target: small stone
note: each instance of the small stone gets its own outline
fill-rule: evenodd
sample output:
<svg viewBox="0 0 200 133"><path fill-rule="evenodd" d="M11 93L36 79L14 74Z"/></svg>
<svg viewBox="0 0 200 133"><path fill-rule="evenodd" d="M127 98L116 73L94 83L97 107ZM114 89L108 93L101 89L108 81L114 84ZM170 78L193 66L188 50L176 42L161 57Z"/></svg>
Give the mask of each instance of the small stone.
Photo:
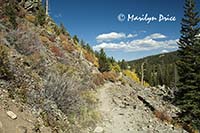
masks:
<svg viewBox="0 0 200 133"><path fill-rule="evenodd" d="M7 114L10 118L14 120L15 119L17 119L17 115L11 111L7 111Z"/></svg>
<svg viewBox="0 0 200 133"><path fill-rule="evenodd" d="M95 128L94 133L103 133L104 129L103 128L98 126L98 127Z"/></svg>

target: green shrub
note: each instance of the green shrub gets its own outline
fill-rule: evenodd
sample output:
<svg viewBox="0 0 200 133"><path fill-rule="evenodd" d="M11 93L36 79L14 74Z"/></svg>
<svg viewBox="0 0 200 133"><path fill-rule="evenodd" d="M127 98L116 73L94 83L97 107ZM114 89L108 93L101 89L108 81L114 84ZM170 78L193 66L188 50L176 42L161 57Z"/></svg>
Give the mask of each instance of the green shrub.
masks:
<svg viewBox="0 0 200 133"><path fill-rule="evenodd" d="M5 16L6 14L9 18L9 21L12 25L15 30L17 28L16 15L16 9L15 11L16 6L15 3L11 2L9 2L9 3L5 8Z"/></svg>
<svg viewBox="0 0 200 133"><path fill-rule="evenodd" d="M36 14L36 20L35 24L36 26L39 25L43 26L44 25L46 20L46 16L44 7L40 5L39 8L39 9Z"/></svg>
<svg viewBox="0 0 200 133"><path fill-rule="evenodd" d="M3 79L10 79L12 76L11 72L9 68L9 65L8 52L5 46L1 45L0 46L0 78Z"/></svg>

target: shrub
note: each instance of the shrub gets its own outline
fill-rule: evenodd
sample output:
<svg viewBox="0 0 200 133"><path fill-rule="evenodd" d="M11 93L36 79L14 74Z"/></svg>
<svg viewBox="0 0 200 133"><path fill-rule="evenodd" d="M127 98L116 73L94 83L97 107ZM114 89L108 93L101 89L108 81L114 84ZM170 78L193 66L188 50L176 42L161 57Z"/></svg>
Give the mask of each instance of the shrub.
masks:
<svg viewBox="0 0 200 133"><path fill-rule="evenodd" d="M136 71L124 70L123 72L126 76L135 81L138 83L140 83L140 80L138 76L135 72Z"/></svg>
<svg viewBox="0 0 200 133"><path fill-rule="evenodd" d="M9 21L12 25L15 30L17 27L16 16L16 12L18 11L15 10L16 6L16 3L14 2L9 2L7 6L5 8L5 16L6 14L9 18Z"/></svg>
<svg viewBox="0 0 200 133"><path fill-rule="evenodd" d="M111 71L117 72L117 73L121 72L121 70L120 66L116 63L115 62L112 66L111 64Z"/></svg>
<svg viewBox="0 0 200 133"><path fill-rule="evenodd" d="M1 45L0 46L0 78L5 79L10 79L12 76L12 74L9 68L9 62L8 55L8 51L5 46Z"/></svg>
<svg viewBox="0 0 200 133"><path fill-rule="evenodd" d="M106 80L113 82L117 81L117 77L118 77L116 73L114 72L103 72L103 78Z"/></svg>
<svg viewBox="0 0 200 133"><path fill-rule="evenodd" d="M87 51L84 51L84 57L90 62L94 64L96 62L96 58L95 58L94 54L91 53Z"/></svg>
<svg viewBox="0 0 200 133"><path fill-rule="evenodd" d="M54 70L58 70L56 71L60 74L67 74L69 76L73 75L73 74L76 70L74 67L64 64L58 62L58 63L54 65Z"/></svg>
<svg viewBox="0 0 200 133"><path fill-rule="evenodd" d="M165 121L169 123L173 122L172 121L172 119L165 111L161 111L155 110L154 113L156 117L163 121Z"/></svg>
<svg viewBox="0 0 200 133"><path fill-rule="evenodd" d="M81 124L83 127L87 127L92 125L95 126L95 124L99 121L101 117L100 113L93 109L85 107L86 106L82 106L80 109L80 117L79 117Z"/></svg>
<svg viewBox="0 0 200 133"><path fill-rule="evenodd" d="M63 42L63 49L71 53L75 50L75 47L73 45L66 42Z"/></svg>
<svg viewBox="0 0 200 133"><path fill-rule="evenodd" d="M67 74L62 74L62 75L56 72L49 72L49 74L47 77L46 82L44 86L45 89L43 93L44 93L43 95L48 99L55 102L60 110L62 110L65 114L76 113L78 112L82 101L80 98L79 91L80 85L76 79L75 77L68 77Z"/></svg>
<svg viewBox="0 0 200 133"><path fill-rule="evenodd" d="M14 45L16 50L20 53L25 55L29 55L37 51L38 50L39 50L41 44L40 40L36 34L37 33L35 33L31 31L26 31L26 32L23 30L16 30L18 31L14 31L10 33L8 37L8 42L9 40L11 44Z"/></svg>
<svg viewBox="0 0 200 133"><path fill-rule="evenodd" d="M45 24L46 18L45 10L43 6L41 5L40 4L38 11L37 9L36 18L35 24L36 26L39 25L43 26Z"/></svg>
<svg viewBox="0 0 200 133"><path fill-rule="evenodd" d="M82 92L82 94L81 94L83 99L87 102L85 103L88 103L90 105L96 104L98 101L96 94L94 91L89 90L87 91Z"/></svg>
<svg viewBox="0 0 200 133"><path fill-rule="evenodd" d="M62 33L61 32L60 28L56 25L55 24L53 28L57 36L58 36Z"/></svg>
<svg viewBox="0 0 200 133"><path fill-rule="evenodd" d="M58 47L54 46L53 47L52 45L51 50L54 54L54 55L59 57L63 57L64 55Z"/></svg>
<svg viewBox="0 0 200 133"><path fill-rule="evenodd" d="M96 74L94 74L93 77L93 83L98 86L105 84L104 83L104 78L102 74L100 73Z"/></svg>

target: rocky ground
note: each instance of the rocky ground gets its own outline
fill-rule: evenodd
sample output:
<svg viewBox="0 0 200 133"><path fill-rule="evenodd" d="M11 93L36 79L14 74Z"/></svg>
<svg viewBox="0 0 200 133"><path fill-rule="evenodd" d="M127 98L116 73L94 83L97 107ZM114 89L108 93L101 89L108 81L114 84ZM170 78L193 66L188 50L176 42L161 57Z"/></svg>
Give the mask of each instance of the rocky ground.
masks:
<svg viewBox="0 0 200 133"><path fill-rule="evenodd" d="M174 126L173 125L166 122L164 122L155 117L154 113L147 107L145 105L142 101L138 99L138 95L142 93L145 94L146 90L136 91L129 87L123 87L120 85L116 86L118 85L112 83L108 83L99 89L99 109L102 113L103 119L102 123L101 123L96 127L95 132L116 133L139 133L137 132L146 133L180 133L187 132L182 129Z"/></svg>
<svg viewBox="0 0 200 133"><path fill-rule="evenodd" d="M155 115L151 109L145 105L146 104L137 97L140 96L152 104L152 105L160 108L161 110L168 106L168 112L174 107L168 103L163 103L161 99L157 96L158 92L151 90L151 91L147 88L140 88L140 86L136 85L133 87L128 86L124 86L119 83L114 83L108 82L98 89L97 93L98 101L98 109L102 116L102 120L97 124L95 128L85 131L87 133L91 132L100 133L162 133L187 133L181 128L173 125L166 121L162 121L158 118ZM45 133L50 133L53 131L49 128L44 126L44 124L41 118L34 114L34 112L26 106L17 102L9 97L7 90L0 89L0 133L32 133L37 132L39 127L40 132ZM150 98L155 97L160 100L160 103L155 101ZM153 104L157 102L157 106Z"/></svg>
<svg viewBox="0 0 200 133"><path fill-rule="evenodd" d="M8 93L6 90L2 89L0 89L0 133L32 133L39 132L39 126L42 133L50 133L51 131L51 129L43 125L43 121L39 118L37 118L29 108L21 104L16 101L11 99L8 97Z"/></svg>

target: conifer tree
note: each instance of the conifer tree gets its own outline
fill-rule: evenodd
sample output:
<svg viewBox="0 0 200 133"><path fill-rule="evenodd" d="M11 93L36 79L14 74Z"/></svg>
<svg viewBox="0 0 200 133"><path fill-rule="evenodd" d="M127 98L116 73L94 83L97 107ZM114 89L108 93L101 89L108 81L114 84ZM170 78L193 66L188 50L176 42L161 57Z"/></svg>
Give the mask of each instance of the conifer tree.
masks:
<svg viewBox="0 0 200 133"><path fill-rule="evenodd" d="M99 55L99 71L101 72L110 71L110 64L106 56L106 54L103 49L101 49Z"/></svg>
<svg viewBox="0 0 200 133"><path fill-rule="evenodd" d="M185 0L184 14L184 18L182 19L181 36L178 44L179 46L178 55L180 59L178 63L177 62L179 78L180 76L178 87L178 91L176 95L176 103L182 110L181 117L183 121L187 124L191 124L194 127L200 130L200 103L199 105L200 97L200 90L199 81L200 73L199 64L200 53L199 55L200 50L198 38L199 32L199 25L200 19L198 15L198 13L195 8L195 4L194 0Z"/></svg>

